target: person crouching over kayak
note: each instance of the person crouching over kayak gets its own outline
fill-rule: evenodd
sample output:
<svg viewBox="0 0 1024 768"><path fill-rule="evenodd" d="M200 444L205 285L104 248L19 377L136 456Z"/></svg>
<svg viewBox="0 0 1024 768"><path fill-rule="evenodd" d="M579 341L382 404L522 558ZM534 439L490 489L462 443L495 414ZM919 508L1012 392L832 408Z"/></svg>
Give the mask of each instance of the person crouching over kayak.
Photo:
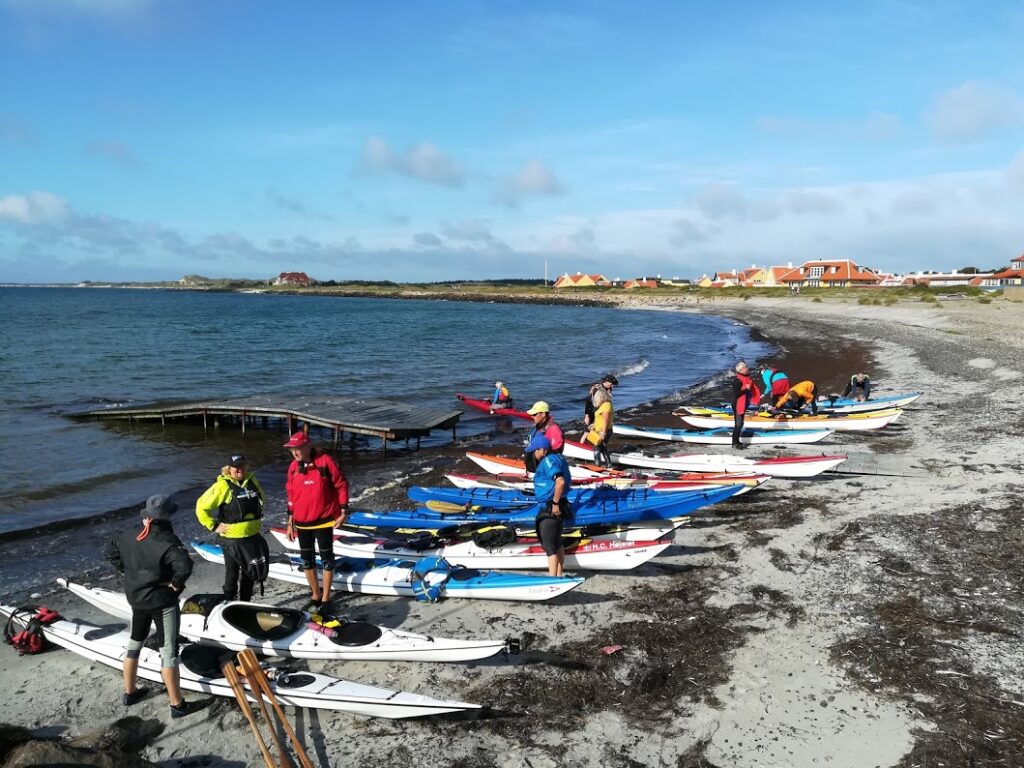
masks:
<svg viewBox="0 0 1024 768"><path fill-rule="evenodd" d="M765 403L770 404L790 390L789 378L787 374L777 369L773 366L767 364L760 367L761 377L764 385L762 398Z"/></svg>
<svg viewBox="0 0 1024 768"><path fill-rule="evenodd" d="M197 702L186 702L181 693L177 642L180 619L179 597L192 571L192 562L186 549L173 531L170 517L179 507L166 495L149 496L141 514L144 522L141 533L134 529L126 530L111 542L107 555L117 570L123 573L125 593L132 612L130 636L123 665L125 692L122 699L125 706L131 706L145 697L149 689L136 687L140 653L154 620L161 638L161 675L169 697L172 718L183 717L199 709Z"/></svg>
<svg viewBox="0 0 1024 768"><path fill-rule="evenodd" d="M492 396L490 407L490 412L494 412L496 409L511 408L513 404L509 389L500 380L495 382L495 389Z"/></svg>
<svg viewBox="0 0 1024 768"><path fill-rule="evenodd" d="M732 385L732 405L734 417L734 425L732 437L732 447L739 450L747 448L741 441L745 415L748 411L755 410L761 397L761 393L750 374L748 366L744 361L739 361L734 368L735 374Z"/></svg>
<svg viewBox="0 0 1024 768"><path fill-rule="evenodd" d="M788 392L776 401L775 408L782 410L800 411L804 406L809 405L812 415L817 415L817 388L815 382L807 380L794 385Z"/></svg>
<svg viewBox="0 0 1024 768"><path fill-rule="evenodd" d="M565 521L572 517L572 509L566 497L571 486L571 476L567 462L562 455L553 452L550 440L544 434L536 434L527 447L527 451L532 453L538 465L534 477L534 495L541 508L535 520L536 534L547 556L549 576L563 576L565 552L562 536Z"/></svg>
<svg viewBox="0 0 1024 768"><path fill-rule="evenodd" d="M261 532L265 494L254 474L247 471L247 461L244 454L233 454L213 485L198 498L196 505L196 515L201 525L217 534L224 558L225 576L223 591L226 600L240 599L246 602L252 599L254 583L265 579L269 564L269 548Z"/></svg>
<svg viewBox="0 0 1024 768"><path fill-rule="evenodd" d="M313 447L308 435L299 430L283 446L291 451L293 459L287 471L286 492L288 505L287 532L290 541L298 538L301 561L311 593L311 602L317 607L330 600L334 566L333 531L348 519L348 485L347 480L335 461L328 455ZM321 589L316 577L316 549L319 553L323 572Z"/></svg>
<svg viewBox="0 0 1024 768"><path fill-rule="evenodd" d="M852 395L857 402L870 400L870 377L865 372L860 372L852 375L846 386L842 395L843 399Z"/></svg>
<svg viewBox="0 0 1024 768"><path fill-rule="evenodd" d="M564 437L561 428L551 417L549 405L544 401L538 401L526 412L533 417L534 426L529 433L527 439L527 446L537 434L545 435L551 443L551 452L562 454L564 447ZM529 472L535 472L537 463L531 451L525 451L525 458L526 467Z"/></svg>

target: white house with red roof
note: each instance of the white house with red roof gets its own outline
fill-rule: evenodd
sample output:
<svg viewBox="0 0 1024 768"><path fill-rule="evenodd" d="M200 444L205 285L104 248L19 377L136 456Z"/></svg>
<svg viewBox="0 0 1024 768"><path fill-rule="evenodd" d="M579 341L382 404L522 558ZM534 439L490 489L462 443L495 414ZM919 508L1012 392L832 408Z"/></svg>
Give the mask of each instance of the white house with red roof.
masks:
<svg viewBox="0 0 1024 768"><path fill-rule="evenodd" d="M273 280L272 285L279 285L310 286L317 282L311 279L305 272L281 272L278 277Z"/></svg>
<svg viewBox="0 0 1024 768"><path fill-rule="evenodd" d="M779 282L790 287L835 287L876 286L880 283L879 275L871 269L863 267L848 259L840 260L819 260L809 261L798 267L791 270L780 276Z"/></svg>

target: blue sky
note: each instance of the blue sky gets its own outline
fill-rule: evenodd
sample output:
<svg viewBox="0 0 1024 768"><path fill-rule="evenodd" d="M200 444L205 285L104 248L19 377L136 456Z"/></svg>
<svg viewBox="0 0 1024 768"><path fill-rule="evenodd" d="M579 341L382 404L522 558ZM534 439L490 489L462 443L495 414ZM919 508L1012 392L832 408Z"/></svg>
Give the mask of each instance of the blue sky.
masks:
<svg viewBox="0 0 1024 768"><path fill-rule="evenodd" d="M890 271L1004 265L1024 250L1024 4L1017 2L700 3L672 2L271 2L263 0L0 0L0 282L175 279L185 274L260 278L300 269L319 279L442 280L460 278L529 277L596 270L610 277L693 276L718 269L841 257Z"/></svg>

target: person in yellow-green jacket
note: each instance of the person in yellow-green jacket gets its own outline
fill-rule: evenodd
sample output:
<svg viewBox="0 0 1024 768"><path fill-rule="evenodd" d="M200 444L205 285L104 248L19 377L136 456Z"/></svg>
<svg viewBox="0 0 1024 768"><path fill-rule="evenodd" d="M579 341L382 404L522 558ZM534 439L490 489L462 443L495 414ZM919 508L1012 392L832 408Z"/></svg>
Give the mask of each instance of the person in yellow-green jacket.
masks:
<svg viewBox="0 0 1024 768"><path fill-rule="evenodd" d="M247 471L247 462L244 454L234 454L213 484L196 501L196 515L201 525L217 534L224 555L225 567L224 596L228 600L239 598L243 601L251 600L255 583L264 582L269 565L269 549L261 531L265 494L254 474Z"/></svg>

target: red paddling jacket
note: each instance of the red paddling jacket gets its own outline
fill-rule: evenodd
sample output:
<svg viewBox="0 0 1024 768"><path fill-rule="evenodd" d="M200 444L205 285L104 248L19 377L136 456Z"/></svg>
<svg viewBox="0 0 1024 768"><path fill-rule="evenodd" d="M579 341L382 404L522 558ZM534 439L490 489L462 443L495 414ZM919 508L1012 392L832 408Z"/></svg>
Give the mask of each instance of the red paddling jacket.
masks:
<svg viewBox="0 0 1024 768"><path fill-rule="evenodd" d="M286 489L289 510L293 517L294 524L300 528L339 519L341 515L341 506L348 504L348 485L347 480L335 461L328 455L316 450L308 463L294 459L287 470Z"/></svg>

